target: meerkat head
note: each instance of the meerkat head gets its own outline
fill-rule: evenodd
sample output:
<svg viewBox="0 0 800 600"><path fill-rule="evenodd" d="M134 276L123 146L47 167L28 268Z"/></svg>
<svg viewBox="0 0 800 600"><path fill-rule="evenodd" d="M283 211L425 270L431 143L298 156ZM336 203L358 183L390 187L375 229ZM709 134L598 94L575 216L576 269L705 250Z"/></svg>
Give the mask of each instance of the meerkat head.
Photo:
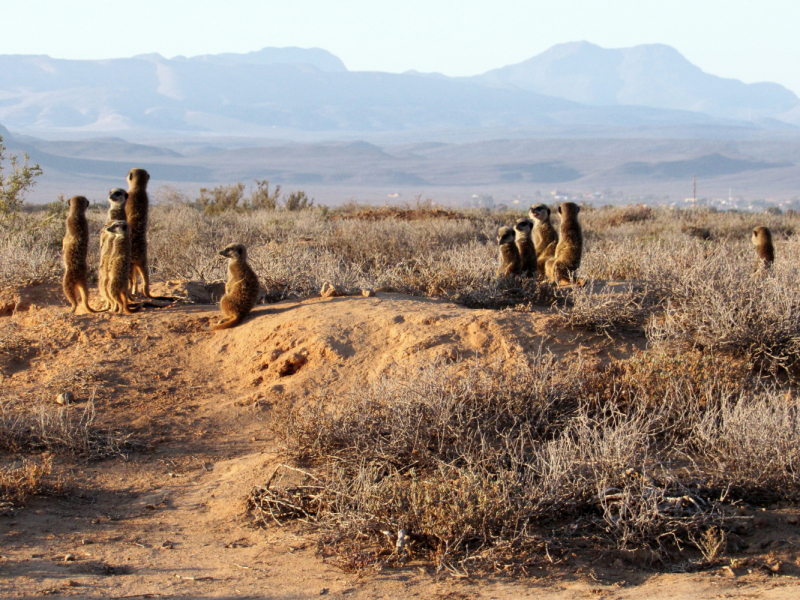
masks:
<svg viewBox="0 0 800 600"><path fill-rule="evenodd" d="M533 223L530 219L524 218L517 221L514 227L516 238L519 239L529 237L533 228Z"/></svg>
<svg viewBox="0 0 800 600"><path fill-rule="evenodd" d="M772 241L770 229L760 226L753 229L751 240L752 240L753 245L757 247L761 245Z"/></svg>
<svg viewBox="0 0 800 600"><path fill-rule="evenodd" d="M565 202L558 206L558 211L562 218L575 218L580 211L580 207L576 204L571 202Z"/></svg>
<svg viewBox="0 0 800 600"><path fill-rule="evenodd" d="M530 207L529 211L529 215L532 219L538 223L548 222L550 218L551 210L547 205L543 204L538 204Z"/></svg>
<svg viewBox="0 0 800 600"><path fill-rule="evenodd" d="M506 226L498 228L497 239L498 245L502 245L512 243L515 241L515 230L511 227Z"/></svg>
<svg viewBox="0 0 800 600"><path fill-rule="evenodd" d="M220 255L233 260L246 260L247 254L246 247L242 244L233 243L227 246L222 250L220 251Z"/></svg>
<svg viewBox="0 0 800 600"><path fill-rule="evenodd" d="M146 186L150 178L150 176L146 170L139 168L133 168L128 172L127 180L130 186L135 187L139 186L144 187Z"/></svg>
<svg viewBox="0 0 800 600"><path fill-rule="evenodd" d="M128 232L128 222L121 220L113 221L105 230L110 233L120 236L125 236Z"/></svg>
<svg viewBox="0 0 800 600"><path fill-rule="evenodd" d="M115 205L124 205L127 200L128 196L128 192L126 190L119 188L114 188L109 192L108 199L110 204Z"/></svg>
<svg viewBox="0 0 800 600"><path fill-rule="evenodd" d="M88 207L90 203L86 197L82 196L73 196L69 201L70 211L75 212L84 212Z"/></svg>

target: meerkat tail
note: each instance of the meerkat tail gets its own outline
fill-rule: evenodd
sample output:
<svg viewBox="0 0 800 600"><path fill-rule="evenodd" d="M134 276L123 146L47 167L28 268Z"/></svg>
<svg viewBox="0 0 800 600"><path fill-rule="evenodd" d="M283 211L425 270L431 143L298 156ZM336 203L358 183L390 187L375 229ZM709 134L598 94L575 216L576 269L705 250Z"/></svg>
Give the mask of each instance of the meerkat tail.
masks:
<svg viewBox="0 0 800 600"><path fill-rule="evenodd" d="M137 311L141 307L137 306L133 308L128 304L127 295L125 290L121 290L119 293L119 303L121 307L121 312L124 314L129 315Z"/></svg>
<svg viewBox="0 0 800 600"><path fill-rule="evenodd" d="M237 315L226 321L224 321L210 328L210 330L222 330L230 328L235 326L242 322L244 315L241 316Z"/></svg>

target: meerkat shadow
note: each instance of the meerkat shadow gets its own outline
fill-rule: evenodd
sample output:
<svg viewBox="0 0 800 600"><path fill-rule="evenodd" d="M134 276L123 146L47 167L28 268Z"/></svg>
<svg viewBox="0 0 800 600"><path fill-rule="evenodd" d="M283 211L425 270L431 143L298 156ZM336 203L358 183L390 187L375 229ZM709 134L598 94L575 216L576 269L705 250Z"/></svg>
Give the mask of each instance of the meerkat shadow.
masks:
<svg viewBox="0 0 800 600"><path fill-rule="evenodd" d="M252 310L238 323L227 328L230 329L234 329L260 318L279 314L293 310L299 307L299 305L285 306L277 308L275 304L268 305L260 305L259 307ZM202 328L205 331L214 331L214 326L220 324L218 323L210 323ZM220 322L224 322L227 320L223 318Z"/></svg>

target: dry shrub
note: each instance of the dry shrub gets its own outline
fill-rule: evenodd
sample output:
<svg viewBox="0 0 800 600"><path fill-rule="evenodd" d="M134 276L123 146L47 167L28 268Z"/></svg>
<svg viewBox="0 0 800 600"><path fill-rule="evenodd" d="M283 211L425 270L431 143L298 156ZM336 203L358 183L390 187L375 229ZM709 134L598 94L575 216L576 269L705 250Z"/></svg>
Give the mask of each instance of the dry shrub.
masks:
<svg viewBox="0 0 800 600"><path fill-rule="evenodd" d="M655 219L655 212L653 208L649 206L640 204L617 207L609 207L595 212L592 219L593 224L597 229L601 230L614 227L629 223L639 223L645 221L649 221Z"/></svg>
<svg viewBox="0 0 800 600"><path fill-rule="evenodd" d="M31 214L22 212L11 215L0 216L0 285L4 287L28 283L32 281L45 281L54 280L61 275L61 244L65 228L63 220L44 214Z"/></svg>
<svg viewBox="0 0 800 600"><path fill-rule="evenodd" d="M744 361L730 359L730 357L693 350L678 351L663 347L656 347L646 351L638 351L626 360L613 361L596 376L586 382L585 392L601 403L613 401L624 407L637 407L647 409L658 407L666 414L672 413L670 420L677 418L690 424L695 415L689 413L690 409L703 409L709 406L718 406L722 400L738 396L753 389L748 376L750 371Z"/></svg>
<svg viewBox="0 0 800 600"><path fill-rule="evenodd" d="M449 210L436 206L407 207L385 206L376 208L366 207L348 206L331 211L331 220L350 219L373 221L388 219L394 219L403 221L437 219L463 219L463 214L458 211Z"/></svg>
<svg viewBox="0 0 800 600"><path fill-rule="evenodd" d="M18 401L0 400L0 451L12 453L29 452L44 452L88 460L100 459L112 456L124 456L133 448L133 443L127 434L121 431L100 428L95 423L95 411L94 402L90 399L82 409L78 406L55 406L43 403L28 406Z"/></svg>
<svg viewBox="0 0 800 600"><path fill-rule="evenodd" d="M684 355L662 350L652 355L643 353L598 373L579 363L566 365L541 352L513 367L475 363L433 364L397 372L343 398L326 398L275 408L271 429L281 438L287 455L313 466L287 484L272 482L254 489L248 505L257 523L302 518L324 532L323 542L330 551L361 560L392 561L406 556L395 548L400 530L407 531L417 554L434 561L440 568L464 569L526 563L576 547L647 549L663 559L682 557L680 543L702 549L705 532L712 527L728 528L721 501L728 483L752 497L774 498L773 483L780 481L779 495L791 499L800 489L790 466L796 458L787 446L800 447L796 406L774 411L770 394L747 385L743 366L695 353ZM741 457L748 444L765 457L726 476L723 456ZM765 435L738 435L752 412L759 413ZM770 460L776 465L777 479L755 474Z"/></svg>
<svg viewBox="0 0 800 600"><path fill-rule="evenodd" d="M797 499L800 486L800 400L782 391L772 390L753 398L744 394L724 400L719 406L709 409L695 422L691 438L697 452L705 461L704 470L717 486L731 486L738 492L756 500L770 497L778 499L786 498Z"/></svg>
<svg viewBox="0 0 800 600"><path fill-rule="evenodd" d="M709 228L703 227L684 225L681 229L682 232L689 236L705 241L712 240L714 236Z"/></svg>
<svg viewBox="0 0 800 600"><path fill-rule="evenodd" d="M754 271L752 258L744 256L731 256L717 251L698 263L696 268L686 270L675 280L663 316L652 320L648 333L649 339L688 344L712 351L718 351L747 358L754 367L774 373L778 371L794 372L800 364L800 290L797 286L797 268L786 260L779 263L768 273Z"/></svg>
<svg viewBox="0 0 800 600"><path fill-rule="evenodd" d="M614 289L605 284L597 289L594 282L589 282L586 286L570 290L568 298L569 308L559 308L559 314L563 325L572 328L578 327L607 335L611 332L638 329L644 324L658 303L645 287L628 285L622 290Z"/></svg>
<svg viewBox="0 0 800 600"><path fill-rule="evenodd" d="M0 515L8 513L13 507L23 505L29 496L60 491L64 484L62 479L53 480L50 476L52 471L52 461L49 457L40 461L23 459L0 467Z"/></svg>

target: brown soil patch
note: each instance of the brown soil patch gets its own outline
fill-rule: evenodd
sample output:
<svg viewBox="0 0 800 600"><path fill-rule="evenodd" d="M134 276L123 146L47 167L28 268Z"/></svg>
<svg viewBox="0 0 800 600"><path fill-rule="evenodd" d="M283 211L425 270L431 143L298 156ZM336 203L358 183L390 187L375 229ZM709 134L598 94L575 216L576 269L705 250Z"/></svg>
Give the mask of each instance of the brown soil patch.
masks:
<svg viewBox="0 0 800 600"><path fill-rule="evenodd" d="M527 351L543 348L565 357L581 355L588 363L626 357L645 343L642 337L609 338L557 328L553 313L471 310L441 301L381 292L375 297L316 298L259 306L241 326L214 334L205 328L219 319L217 307L181 304L122 317L102 313L67 315L56 284L24 292L37 300L0 321L0 339L24 339L21 360L0 353L1 396L31 403L71 390L77 401L69 410L81 410L93 397L100 425L129 429L144 448L126 458L87 463L56 459L54 467L70 475L72 492L66 496L35 498L12 516L0 517L0 595L7 597L245 597L308 598L323 595L352 598L598 598L797 597L796 563L800 529L788 523L787 509L765 511L750 545L759 549L735 574L720 570L696 574L655 574L623 556L568 557L523 578L492 577L459 579L418 564L378 573L347 574L317 552L314 537L297 526L261 530L248 528L243 518L244 499L254 484L262 484L280 461L264 423L272 404L316 395L343 393L409 361L489 357L511 364Z"/></svg>

